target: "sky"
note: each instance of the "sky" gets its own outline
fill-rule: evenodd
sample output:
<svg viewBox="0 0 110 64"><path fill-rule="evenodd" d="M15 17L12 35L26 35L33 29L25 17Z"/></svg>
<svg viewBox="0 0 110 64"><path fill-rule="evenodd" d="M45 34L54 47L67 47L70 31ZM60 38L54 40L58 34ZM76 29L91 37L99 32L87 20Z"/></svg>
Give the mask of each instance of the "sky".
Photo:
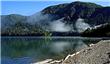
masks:
<svg viewBox="0 0 110 64"><path fill-rule="evenodd" d="M3 1L1 6L3 7L1 7L2 15L12 14L16 14L29 15L33 14L40 11L45 8L49 6L58 4L62 3L66 3L63 1L60 2L56 1Z"/></svg>
<svg viewBox="0 0 110 64"><path fill-rule="evenodd" d="M31 15L35 13L40 11L45 8L52 5L55 5L63 3L68 3L76 1L74 0L55 0L57 1L53 0L55 1L51 0L2 0L1 3L1 15L16 14L27 15L25 16ZM78 0L81 1L92 2L105 6L110 6L110 0Z"/></svg>

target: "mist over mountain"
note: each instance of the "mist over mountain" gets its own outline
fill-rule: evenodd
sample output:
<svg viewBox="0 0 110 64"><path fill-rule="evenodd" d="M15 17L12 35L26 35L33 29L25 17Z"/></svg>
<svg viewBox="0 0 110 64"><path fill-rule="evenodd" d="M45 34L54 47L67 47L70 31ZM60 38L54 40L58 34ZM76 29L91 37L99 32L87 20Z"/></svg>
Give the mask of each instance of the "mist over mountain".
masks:
<svg viewBox="0 0 110 64"><path fill-rule="evenodd" d="M91 29L96 26L105 24L106 23L110 23L110 7L104 7L100 5L98 5L94 3L86 2L82 2L76 1L76 2L60 4L58 5L50 6L46 8L41 11L34 14L30 16L24 16L15 14L7 15L2 15L1 18L2 22L1 20L1 29L2 29L1 33L4 35L30 35L28 34L33 35L31 34L36 35L40 35L38 36L45 35L50 35L54 34L59 33L65 35L65 34L68 35L72 33L84 33L89 28ZM110 33L110 29L108 29L109 31Z"/></svg>

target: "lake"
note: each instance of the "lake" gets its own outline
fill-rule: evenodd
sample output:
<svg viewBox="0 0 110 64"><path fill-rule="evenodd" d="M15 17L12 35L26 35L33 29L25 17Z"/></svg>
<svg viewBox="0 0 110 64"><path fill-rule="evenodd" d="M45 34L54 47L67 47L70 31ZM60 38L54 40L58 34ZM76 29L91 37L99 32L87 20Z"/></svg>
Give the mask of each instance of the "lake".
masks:
<svg viewBox="0 0 110 64"><path fill-rule="evenodd" d="M69 54L73 54L73 53L78 51L84 48L90 46L88 45L92 43L96 43L101 40L103 39L101 38L94 38L78 37L1 37L1 53L2 51L1 55L2 59L1 57L2 64L29 64L34 62L41 61L47 59L54 59L58 60L59 59L63 59Z"/></svg>

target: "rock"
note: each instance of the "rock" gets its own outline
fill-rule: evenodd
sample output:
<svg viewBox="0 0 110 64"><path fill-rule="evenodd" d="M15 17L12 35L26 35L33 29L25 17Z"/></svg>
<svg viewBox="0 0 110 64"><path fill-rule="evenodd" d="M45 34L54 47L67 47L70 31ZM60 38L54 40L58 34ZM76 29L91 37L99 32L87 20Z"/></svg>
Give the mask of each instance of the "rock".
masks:
<svg viewBox="0 0 110 64"><path fill-rule="evenodd" d="M46 59L46 60L35 63L31 63L34 64L50 64L48 62L52 61L52 59Z"/></svg>
<svg viewBox="0 0 110 64"><path fill-rule="evenodd" d="M31 64L58 64L62 62L62 60L56 60L50 59L46 59L46 60L34 63Z"/></svg>

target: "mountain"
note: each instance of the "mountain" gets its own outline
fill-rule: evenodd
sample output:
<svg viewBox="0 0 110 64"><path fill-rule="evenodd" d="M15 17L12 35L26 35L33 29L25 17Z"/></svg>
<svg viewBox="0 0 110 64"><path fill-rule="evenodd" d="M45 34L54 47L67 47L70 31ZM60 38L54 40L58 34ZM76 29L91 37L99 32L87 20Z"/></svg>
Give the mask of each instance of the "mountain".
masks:
<svg viewBox="0 0 110 64"><path fill-rule="evenodd" d="M62 4L54 6L51 6L46 8L41 12L44 14L50 14L54 16L57 16L59 18L57 19L64 17L64 20L68 21L66 22L69 23L75 23L75 22L79 17L85 19L85 22L90 23L88 24L95 26L93 25L98 25L106 22L110 22L110 7L104 7L93 3L85 2L81 2L78 1L74 2L66 4ZM102 19L101 21L99 20Z"/></svg>
<svg viewBox="0 0 110 64"><path fill-rule="evenodd" d="M104 7L100 5L94 4L96 3L84 2L76 1L76 2L60 4L58 5L50 6L46 8L39 12L29 16L24 16L16 14L6 15L2 15L1 18L2 22L1 20L1 30L2 28L1 34L4 35L34 35L38 36L37 35L41 36L45 35L60 36L58 35L63 36L74 36L74 34L80 35L81 34L85 34L83 33L89 29L89 28L91 29L95 27L96 26L101 25L107 23L109 23L110 21L110 7Z"/></svg>

